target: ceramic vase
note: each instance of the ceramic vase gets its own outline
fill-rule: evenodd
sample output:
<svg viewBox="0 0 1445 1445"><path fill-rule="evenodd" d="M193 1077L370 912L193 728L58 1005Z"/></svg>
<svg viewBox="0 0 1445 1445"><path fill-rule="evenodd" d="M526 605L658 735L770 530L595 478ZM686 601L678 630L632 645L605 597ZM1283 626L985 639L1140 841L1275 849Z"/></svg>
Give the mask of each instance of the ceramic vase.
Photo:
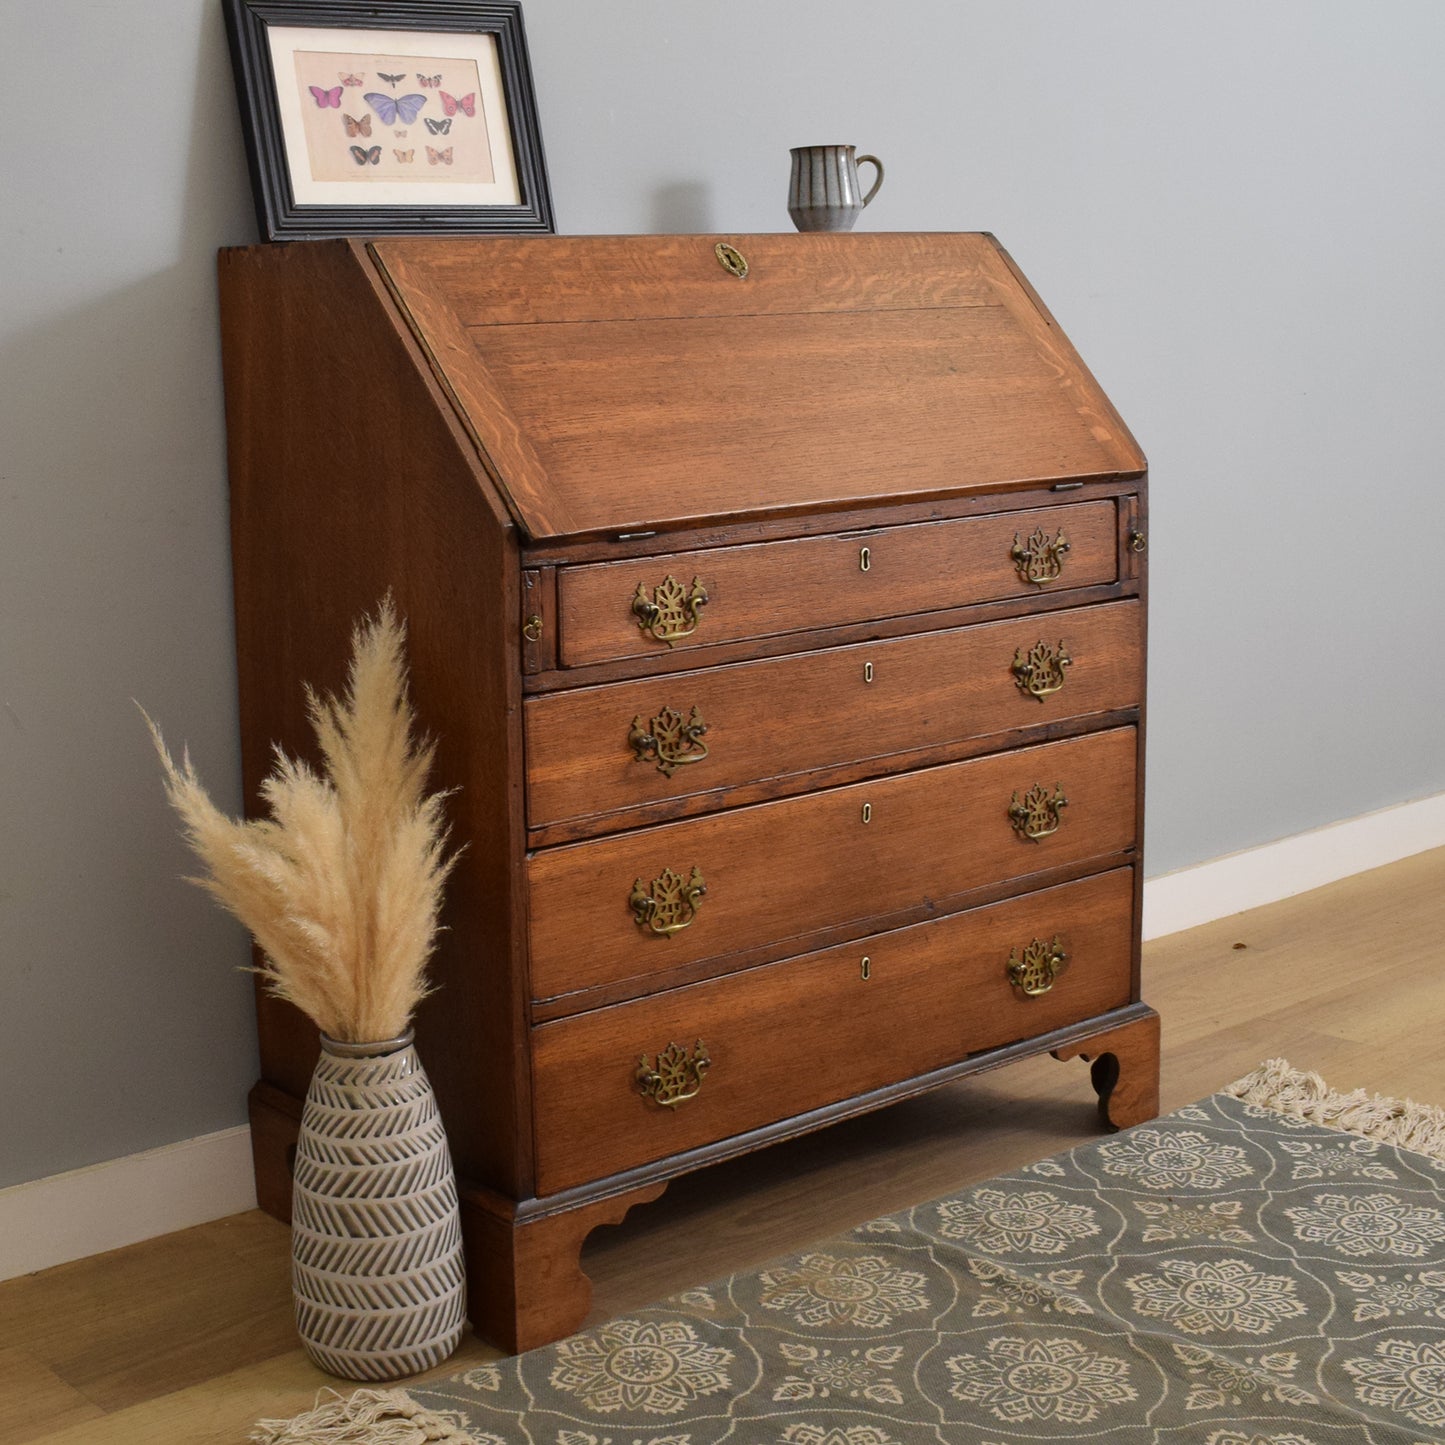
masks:
<svg viewBox="0 0 1445 1445"><path fill-rule="evenodd" d="M325 1371L348 1379L376 1381L414 1374L447 1358L459 1343L465 1323L465 1287L457 1193L447 1141L431 1087L409 1034L373 1044L344 1043L326 1038L308 1091L297 1146L293 1186L292 1275L296 1325L307 1354Z"/></svg>

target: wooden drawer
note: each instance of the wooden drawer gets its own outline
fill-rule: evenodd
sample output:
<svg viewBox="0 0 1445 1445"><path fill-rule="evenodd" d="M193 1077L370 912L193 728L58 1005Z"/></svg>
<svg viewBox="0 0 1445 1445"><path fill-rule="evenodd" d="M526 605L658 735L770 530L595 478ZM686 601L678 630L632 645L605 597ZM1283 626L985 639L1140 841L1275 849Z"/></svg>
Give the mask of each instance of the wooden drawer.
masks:
<svg viewBox="0 0 1445 1445"><path fill-rule="evenodd" d="M549 1193L706 1144L958 1062L971 1053L1035 1035L1121 1007L1130 1000L1133 872L1127 868L994 905L873 936L851 944L536 1027L532 1032L539 1193ZM642 1096L635 1077L641 1055L651 1062L672 1043L691 1049L701 1040L711 1061L695 1097L668 1108ZM1047 993L1029 998L1009 982L1008 961L1036 944L1048 954L1056 938L1067 957L1063 971Z"/></svg>
<svg viewBox="0 0 1445 1445"><path fill-rule="evenodd" d="M722 790L835 765L892 755L1139 704L1142 687L1140 605L1127 601L903 638L529 698L525 704L528 819L533 827L667 802L688 795ZM1063 686L1045 696L1024 689L1013 665L1041 646L1061 650L1071 661L1059 670ZM677 730L696 715L707 727L694 744ZM1034 675L1039 691L1050 685L1047 663ZM630 741L645 734L657 739L656 745ZM593 831L607 831L607 819L599 818Z"/></svg>
<svg viewBox="0 0 1445 1445"><path fill-rule="evenodd" d="M559 572L559 657L565 667L699 646L930 611L1036 593L1114 581L1118 573L1116 504L1111 500L961 519L881 528L866 532L679 553L629 561L564 567ZM643 629L634 601L654 602L669 579L690 596L695 581L707 595L692 632L669 643ZM1062 530L1069 545L1056 580L1039 584L1026 579L1012 553L1017 541L1025 545L1037 529L1051 543ZM683 618L676 629L693 625Z"/></svg>
<svg viewBox="0 0 1445 1445"><path fill-rule="evenodd" d="M822 929L937 904L973 888L1121 851L1134 843L1137 731L1129 727L877 780L535 853L528 860L532 994L542 999L810 935ZM636 922L635 888L657 897L693 879L695 869L707 889L690 923L666 937ZM1051 800L1057 788L1067 800L1047 837L1025 838L1012 824L1009 805L1034 791Z"/></svg>

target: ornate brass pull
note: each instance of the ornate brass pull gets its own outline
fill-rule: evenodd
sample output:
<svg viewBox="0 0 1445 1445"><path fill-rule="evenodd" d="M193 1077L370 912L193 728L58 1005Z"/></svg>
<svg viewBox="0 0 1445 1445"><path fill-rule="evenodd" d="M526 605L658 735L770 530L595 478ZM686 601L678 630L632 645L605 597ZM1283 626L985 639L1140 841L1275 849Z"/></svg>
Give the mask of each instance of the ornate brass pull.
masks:
<svg viewBox="0 0 1445 1445"><path fill-rule="evenodd" d="M710 598L697 576L688 590L670 573L663 582L655 587L650 599L644 584L639 583L631 604L631 610L637 616L639 629L671 647L678 640L692 634L699 624L701 611Z"/></svg>
<svg viewBox="0 0 1445 1445"><path fill-rule="evenodd" d="M1147 539L1143 531L1138 529L1132 529L1128 535L1128 543L1130 550L1136 553L1141 553L1146 550Z"/></svg>
<svg viewBox="0 0 1445 1445"><path fill-rule="evenodd" d="M708 749L700 740L709 728L695 705L686 719L675 709L667 707L644 723L641 715L634 717L627 741L634 748L637 762L656 761L657 770L670 777L677 767L702 761L708 757Z"/></svg>
<svg viewBox="0 0 1445 1445"><path fill-rule="evenodd" d="M1042 702L1045 697L1060 691L1065 682L1064 669L1073 665L1062 640L1053 648L1041 640L1026 653L1021 647L1017 648L1010 669L1021 692Z"/></svg>
<svg viewBox="0 0 1445 1445"><path fill-rule="evenodd" d="M1027 997L1036 997L1049 993L1067 960L1059 935L1055 935L1051 943L1035 937L1021 954L1016 946L1012 951L1006 966L1010 983Z"/></svg>
<svg viewBox="0 0 1445 1445"><path fill-rule="evenodd" d="M1061 574L1064 556L1071 550L1071 545L1061 528L1052 542L1040 525L1026 540L1017 532L1009 552L1021 581L1040 587L1053 583Z"/></svg>
<svg viewBox="0 0 1445 1445"><path fill-rule="evenodd" d="M695 865L689 879L685 880L670 868L646 886L642 878L636 878L629 900L637 926L647 932L667 937L688 927L695 919L706 891L705 880Z"/></svg>
<svg viewBox="0 0 1445 1445"><path fill-rule="evenodd" d="M1069 802L1056 782L1053 797L1049 796L1046 789L1036 783L1021 799L1016 789L1007 811L1011 824L1020 837L1036 842L1058 831L1061 811Z"/></svg>
<svg viewBox="0 0 1445 1445"><path fill-rule="evenodd" d="M527 617L522 628L522 635L529 642L539 642L543 634L544 626L542 617L536 613Z"/></svg>
<svg viewBox="0 0 1445 1445"><path fill-rule="evenodd" d="M665 1107L674 1107L692 1098L699 1092L703 1076L712 1065L703 1041L699 1038L691 1051L673 1042L657 1054L655 1063L650 1063L646 1055L640 1055L635 1077L641 1095Z"/></svg>

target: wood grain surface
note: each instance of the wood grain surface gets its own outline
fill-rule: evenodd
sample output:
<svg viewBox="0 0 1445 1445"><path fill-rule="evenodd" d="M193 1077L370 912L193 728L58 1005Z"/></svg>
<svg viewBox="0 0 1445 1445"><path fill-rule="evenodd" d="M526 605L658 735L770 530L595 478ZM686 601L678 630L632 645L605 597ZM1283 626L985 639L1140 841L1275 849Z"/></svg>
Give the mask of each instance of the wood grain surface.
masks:
<svg viewBox="0 0 1445 1445"><path fill-rule="evenodd" d="M679 965L783 940L798 940L789 952L803 951L808 933L855 919L863 932L887 925L888 915L922 904L943 909L950 897L1001 878L1021 877L1075 861L1117 855L1135 840L1135 730L1126 728L628 833L617 837L545 850L528 859L532 991L541 1000L624 978L663 974ZM700 868L708 889L693 925L667 938L639 929L628 902L636 878L648 885L668 868L686 877ZM1021 838L1007 816L1012 798L1038 784L1052 793L1058 783L1068 800L1057 832L1038 841Z"/></svg>
<svg viewBox="0 0 1445 1445"><path fill-rule="evenodd" d="M1129 1000L1133 887L1131 870L1124 869L1003 903L859 940L855 943L540 1026L533 1031L534 1093L539 1122L538 1189L545 1195L957 1062L972 1053L1041 1033L1123 1006ZM642 1096L634 1076L641 1057L651 1060L673 1043L690 1049L700 1039L712 1061L694 1098L668 1108ZM1045 995L1028 998L1009 982L1008 960L1036 940L1047 944L1057 939L1068 956L1064 972Z"/></svg>
<svg viewBox="0 0 1445 1445"><path fill-rule="evenodd" d="M649 657L733 641L945 609L1003 598L1054 596L1069 589L1115 580L1118 572L1115 507L1106 501L951 521L880 528L843 535L656 556L645 560L561 568L558 575L559 659L567 667L633 656ZM649 599L669 575L687 589L697 577L709 596L693 633L669 645L641 629L631 604L640 585ZM1026 539L1041 527L1051 541L1062 530L1070 543L1058 581L1041 587L1021 579L1011 552L1016 538Z"/></svg>
<svg viewBox="0 0 1445 1445"><path fill-rule="evenodd" d="M530 826L582 818L589 832L610 831L608 814L707 792L711 807L727 806L740 786L858 760L879 759L878 772L907 765L907 755L955 741L1005 735L1061 719L1138 706L1143 692L1139 605L1124 602L904 638L529 698L524 705ZM706 758L663 769L654 749L641 758L629 739L635 718L646 728L667 708L687 718L695 708L706 724ZM1042 698L1021 690L1012 663L1040 643L1063 648L1071 660L1060 690ZM628 825L649 821L645 813L627 818Z"/></svg>
<svg viewBox="0 0 1445 1445"><path fill-rule="evenodd" d="M1013 488L1046 479L1140 474L1144 459L1086 370L989 236L729 236L751 261L742 282L718 265L711 237L618 237L376 242L373 250L525 532L536 539L842 507L880 495L897 498Z"/></svg>

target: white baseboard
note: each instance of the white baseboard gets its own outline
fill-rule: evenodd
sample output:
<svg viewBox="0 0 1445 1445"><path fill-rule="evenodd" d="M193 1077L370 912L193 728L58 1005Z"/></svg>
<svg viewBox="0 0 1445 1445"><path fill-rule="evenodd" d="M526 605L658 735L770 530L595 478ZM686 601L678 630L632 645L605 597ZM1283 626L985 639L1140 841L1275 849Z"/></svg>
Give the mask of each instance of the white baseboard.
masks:
<svg viewBox="0 0 1445 1445"><path fill-rule="evenodd" d="M1148 940L1274 902L1445 844L1445 794L1439 794L1284 838L1272 843L1146 880L1143 909L1143 937Z"/></svg>
<svg viewBox="0 0 1445 1445"><path fill-rule="evenodd" d="M255 1207L249 1129L242 1126L0 1191L0 1279L6 1279L171 1232ZM1352 819L1145 881L1143 937L1151 939L1273 902L1428 849L1445 845L1445 793Z"/></svg>
<svg viewBox="0 0 1445 1445"><path fill-rule="evenodd" d="M247 1210L256 1206L249 1127L241 1126L0 1190L0 1281Z"/></svg>

